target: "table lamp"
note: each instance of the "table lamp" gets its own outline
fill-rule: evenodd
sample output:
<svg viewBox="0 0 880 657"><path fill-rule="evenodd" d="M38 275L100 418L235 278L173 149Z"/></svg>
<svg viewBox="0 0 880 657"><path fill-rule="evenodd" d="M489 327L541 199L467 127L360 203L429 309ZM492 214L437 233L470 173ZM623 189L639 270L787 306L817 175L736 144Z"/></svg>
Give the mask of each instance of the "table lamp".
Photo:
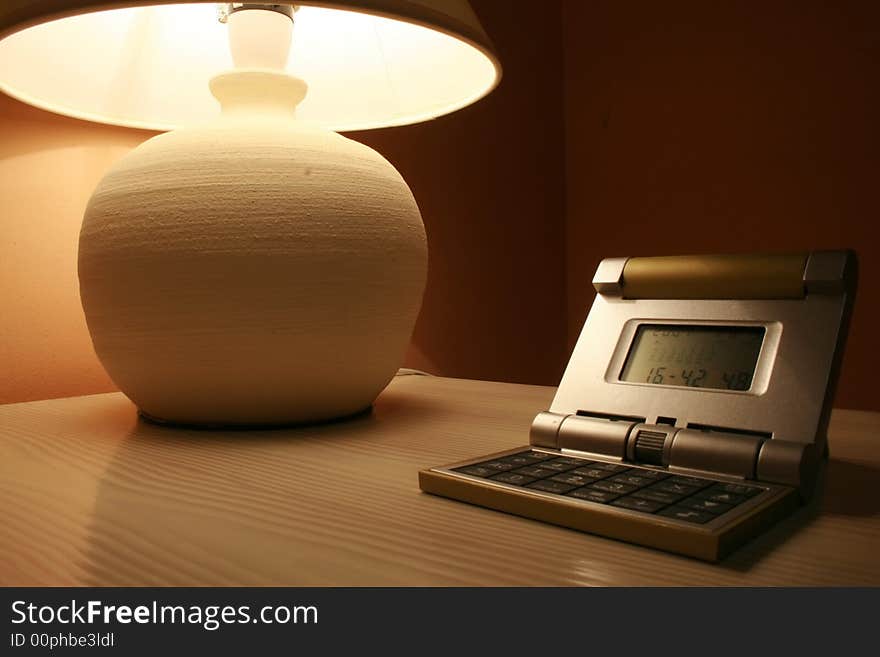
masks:
<svg viewBox="0 0 880 657"><path fill-rule="evenodd" d="M148 418L171 423L208 426L289 424L344 417L367 409L400 366L420 306L427 270L426 237L417 204L400 174L378 152L334 132L410 124L450 113L480 99L497 85L501 69L488 38L466 0L357 0L288 4L94 0L10 0L0 6L0 90L37 107L89 121L162 131L119 160L102 179L87 205L80 235L78 264L81 300L95 351L113 381Z"/></svg>

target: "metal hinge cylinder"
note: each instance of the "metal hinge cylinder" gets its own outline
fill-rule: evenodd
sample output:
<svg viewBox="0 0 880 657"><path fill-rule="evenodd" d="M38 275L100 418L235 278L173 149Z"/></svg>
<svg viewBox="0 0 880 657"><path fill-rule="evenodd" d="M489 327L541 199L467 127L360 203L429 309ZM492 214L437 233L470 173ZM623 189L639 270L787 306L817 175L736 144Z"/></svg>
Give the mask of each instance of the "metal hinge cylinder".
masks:
<svg viewBox="0 0 880 657"><path fill-rule="evenodd" d="M812 443L797 443L755 435L700 430L622 420L615 420L542 412L533 421L529 442L534 446L571 450L609 457L637 464L679 468L797 487L805 498L809 496L818 464L816 449Z"/></svg>

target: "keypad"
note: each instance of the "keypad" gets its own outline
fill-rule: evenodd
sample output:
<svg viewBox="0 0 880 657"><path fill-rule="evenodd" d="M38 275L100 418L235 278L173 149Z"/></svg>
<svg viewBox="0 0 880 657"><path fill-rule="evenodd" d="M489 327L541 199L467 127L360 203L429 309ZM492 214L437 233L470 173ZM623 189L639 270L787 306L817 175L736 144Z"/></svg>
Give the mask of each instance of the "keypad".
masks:
<svg viewBox="0 0 880 657"><path fill-rule="evenodd" d="M493 477L494 480L516 485L525 485L531 483L536 480L534 477L519 473L511 472L506 472Z"/></svg>
<svg viewBox="0 0 880 657"><path fill-rule="evenodd" d="M618 498L619 495L587 487L583 487L570 492L569 496L591 501L602 503L606 503Z"/></svg>
<svg viewBox="0 0 880 657"><path fill-rule="evenodd" d="M685 496L690 495L700 490L700 488L686 485L668 480L663 481L653 485L653 489L667 492L684 497Z"/></svg>
<svg viewBox="0 0 880 657"><path fill-rule="evenodd" d="M570 473L586 477L592 480L602 479L608 477L613 476L613 473L603 469L588 467L580 467L570 471Z"/></svg>
<svg viewBox="0 0 880 657"><path fill-rule="evenodd" d="M612 505L630 509L652 513L661 509L666 505L662 503L646 499L629 496L624 496L612 502Z"/></svg>
<svg viewBox="0 0 880 657"><path fill-rule="evenodd" d="M499 461L512 464L517 467L524 466L535 465L541 461L553 458L551 455L537 452L527 452L498 459Z"/></svg>
<svg viewBox="0 0 880 657"><path fill-rule="evenodd" d="M638 487L623 483L607 480L603 480L590 485L594 488L622 495L630 493L638 489L636 488Z"/></svg>
<svg viewBox="0 0 880 657"><path fill-rule="evenodd" d="M567 484L549 479L535 481L527 485L527 487L547 492L559 494L563 494L573 490L576 486Z"/></svg>
<svg viewBox="0 0 880 657"><path fill-rule="evenodd" d="M481 464L483 467L490 468L497 471L508 471L516 468L517 466L514 464L498 460L485 462Z"/></svg>
<svg viewBox="0 0 880 657"><path fill-rule="evenodd" d="M576 486L584 486L594 481L588 477L569 472L566 473L555 475L549 479Z"/></svg>
<svg viewBox="0 0 880 657"><path fill-rule="evenodd" d="M581 464L578 459L568 458L560 458L546 461L540 463L540 467L544 468L551 469L557 472L562 472L576 468Z"/></svg>
<svg viewBox="0 0 880 657"><path fill-rule="evenodd" d="M560 456L531 450L454 469L460 473L539 491L675 519L696 524L704 524L725 513L762 492L763 488L746 484L720 482L693 476L673 475L663 471L574 457Z"/></svg>
<svg viewBox="0 0 880 657"><path fill-rule="evenodd" d="M663 503L668 505L677 502L683 498L683 496L665 491L662 491L650 488L644 488L634 492L632 496L639 498L648 499L654 501Z"/></svg>
<svg viewBox="0 0 880 657"><path fill-rule="evenodd" d="M718 514L728 511L734 506L732 505L714 501L709 499L699 498L697 495L683 500L680 505L688 508Z"/></svg>
<svg viewBox="0 0 880 657"><path fill-rule="evenodd" d="M558 474L556 471L548 469L542 468L539 466L529 466L525 467L519 468L515 472L536 478L542 478L552 476ZM484 475L476 475L480 477Z"/></svg>

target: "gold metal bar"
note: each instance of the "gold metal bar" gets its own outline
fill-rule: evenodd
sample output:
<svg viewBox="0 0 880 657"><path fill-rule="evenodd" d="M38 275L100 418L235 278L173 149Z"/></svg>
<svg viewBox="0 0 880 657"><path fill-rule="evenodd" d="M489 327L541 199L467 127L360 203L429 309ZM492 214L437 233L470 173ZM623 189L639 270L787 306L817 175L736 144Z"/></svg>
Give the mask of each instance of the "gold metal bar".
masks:
<svg viewBox="0 0 880 657"><path fill-rule="evenodd" d="M623 297L633 299L802 299L806 295L803 280L808 254L776 254L638 257L630 258L626 263L623 274Z"/></svg>

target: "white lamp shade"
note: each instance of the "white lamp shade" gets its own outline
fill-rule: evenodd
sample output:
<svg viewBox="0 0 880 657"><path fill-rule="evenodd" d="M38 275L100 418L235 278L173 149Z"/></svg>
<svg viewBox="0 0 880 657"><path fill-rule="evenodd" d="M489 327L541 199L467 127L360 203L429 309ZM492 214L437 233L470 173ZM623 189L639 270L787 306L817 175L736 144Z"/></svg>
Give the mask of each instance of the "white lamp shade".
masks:
<svg viewBox="0 0 880 657"><path fill-rule="evenodd" d="M162 2L100 2L84 0L11 0L0 5L0 10L0 79L0 90L25 102L63 115L121 126L165 130L199 122L220 112L208 88L208 79L233 67L226 24L218 20L217 3L200 1L181 4ZM297 109L297 118L335 130L354 130L414 123L450 113L480 99L496 86L501 72L490 43L465 0L362 0L349 2L297 3L291 51L286 71L308 83L308 95Z"/></svg>

